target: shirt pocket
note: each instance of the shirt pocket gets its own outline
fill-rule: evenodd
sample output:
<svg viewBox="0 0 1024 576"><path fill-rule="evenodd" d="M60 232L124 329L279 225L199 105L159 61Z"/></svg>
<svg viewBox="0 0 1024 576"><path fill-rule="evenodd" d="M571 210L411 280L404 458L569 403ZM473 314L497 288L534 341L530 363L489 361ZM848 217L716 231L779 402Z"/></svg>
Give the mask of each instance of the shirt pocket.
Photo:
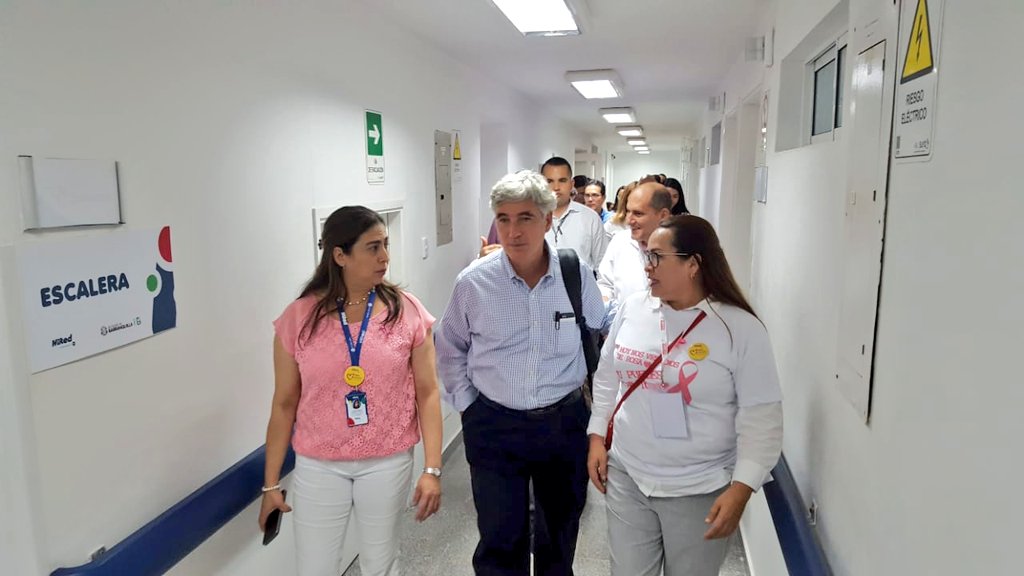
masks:
<svg viewBox="0 0 1024 576"><path fill-rule="evenodd" d="M556 323L557 328L552 330L553 338L548 353L549 357L563 360L568 363L575 359L577 354L582 354L581 334L574 315L573 317L563 318ZM571 314L571 309L562 313Z"/></svg>

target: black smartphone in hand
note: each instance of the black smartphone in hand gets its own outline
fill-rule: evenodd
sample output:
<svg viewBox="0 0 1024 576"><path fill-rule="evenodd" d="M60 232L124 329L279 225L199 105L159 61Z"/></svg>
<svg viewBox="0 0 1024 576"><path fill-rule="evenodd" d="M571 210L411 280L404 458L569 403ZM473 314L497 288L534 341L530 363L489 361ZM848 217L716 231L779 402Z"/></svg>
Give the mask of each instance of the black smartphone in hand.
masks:
<svg viewBox="0 0 1024 576"><path fill-rule="evenodd" d="M282 515L281 509L275 509L267 516L263 538L263 545L266 546L276 538L280 531ZM282 498L286 500L287 490L281 490Z"/></svg>

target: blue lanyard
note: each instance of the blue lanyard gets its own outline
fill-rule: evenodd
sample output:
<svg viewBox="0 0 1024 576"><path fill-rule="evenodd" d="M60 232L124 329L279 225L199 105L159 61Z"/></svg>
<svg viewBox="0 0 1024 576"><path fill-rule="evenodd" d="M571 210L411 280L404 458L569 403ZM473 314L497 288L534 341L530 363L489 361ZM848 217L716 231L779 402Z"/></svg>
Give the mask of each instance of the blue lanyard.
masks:
<svg viewBox="0 0 1024 576"><path fill-rule="evenodd" d="M350 353L351 366L359 366L361 350L367 331L376 297L375 291L372 291L368 298L366 311L361 326L358 342L354 344L348 324L347 317L343 307L343 301L338 301L338 309L348 349Z"/></svg>

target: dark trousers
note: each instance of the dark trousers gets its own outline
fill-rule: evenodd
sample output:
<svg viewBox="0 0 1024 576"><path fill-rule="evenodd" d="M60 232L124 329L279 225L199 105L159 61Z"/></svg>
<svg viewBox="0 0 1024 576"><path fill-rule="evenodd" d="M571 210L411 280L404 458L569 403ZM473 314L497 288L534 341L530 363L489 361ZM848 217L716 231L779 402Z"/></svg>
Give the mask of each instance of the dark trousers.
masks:
<svg viewBox="0 0 1024 576"><path fill-rule="evenodd" d="M536 576L571 576L580 519L585 503L588 478L586 467L588 444L586 432L589 414L581 393L577 391L551 407L535 411L515 411L496 404L482 396L465 411L462 418L465 448L470 471L480 539L473 558L476 576L525 576L529 574L530 533L529 518L529 483L533 482L535 505L534 567Z"/></svg>

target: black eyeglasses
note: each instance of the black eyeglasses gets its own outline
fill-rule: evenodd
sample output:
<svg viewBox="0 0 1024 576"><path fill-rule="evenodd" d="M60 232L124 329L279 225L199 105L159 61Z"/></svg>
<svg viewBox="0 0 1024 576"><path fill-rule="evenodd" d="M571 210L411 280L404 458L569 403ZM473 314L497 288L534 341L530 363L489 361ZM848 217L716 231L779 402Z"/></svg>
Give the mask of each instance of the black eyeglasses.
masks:
<svg viewBox="0 0 1024 576"><path fill-rule="evenodd" d="M664 253L649 251L645 251L643 254L645 265L649 266L656 269L660 264L662 258L668 255L674 255L682 257L689 257L693 255L690 253Z"/></svg>

